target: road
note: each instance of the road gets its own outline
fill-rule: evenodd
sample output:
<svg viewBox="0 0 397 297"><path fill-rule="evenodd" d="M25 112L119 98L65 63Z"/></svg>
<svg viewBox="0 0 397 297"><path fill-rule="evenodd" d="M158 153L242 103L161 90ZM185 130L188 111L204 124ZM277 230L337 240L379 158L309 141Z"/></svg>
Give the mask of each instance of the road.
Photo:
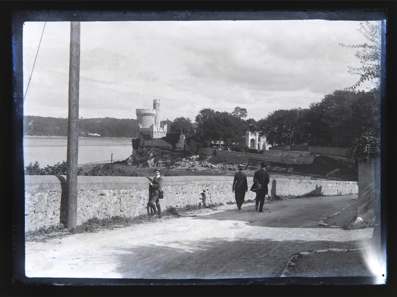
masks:
<svg viewBox="0 0 397 297"><path fill-rule="evenodd" d="M184 213L179 217L166 217L145 223L91 233L73 234L44 241L26 241L26 273L28 277L129 278L223 278L268 277L279 276L291 256L296 252L330 248L355 248L372 235L372 229L344 230L337 228L325 228L318 225L321 219L351 204L354 200L349 196L291 199L265 204L264 213L254 212L254 204L246 204L240 212L232 205L221 206L216 209L205 209Z"/></svg>

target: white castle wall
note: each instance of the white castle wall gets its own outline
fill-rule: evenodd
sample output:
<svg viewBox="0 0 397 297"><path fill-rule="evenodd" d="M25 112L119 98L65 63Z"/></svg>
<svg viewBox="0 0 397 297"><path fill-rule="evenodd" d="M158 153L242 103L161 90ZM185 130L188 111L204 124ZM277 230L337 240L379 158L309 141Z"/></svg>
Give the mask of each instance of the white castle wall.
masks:
<svg viewBox="0 0 397 297"><path fill-rule="evenodd" d="M269 146L267 143L266 137L264 136L260 136L260 133L257 131L253 132L251 131L247 131L246 134L245 138L246 142L246 146L249 148L252 148L260 150L268 150ZM254 140L254 147L251 146L251 141Z"/></svg>
<svg viewBox="0 0 397 297"><path fill-rule="evenodd" d="M156 98L153 102L153 109L136 109L136 114L139 128L141 133L148 135L152 138L161 138L166 136L167 132L167 125L161 128L160 105L160 100Z"/></svg>

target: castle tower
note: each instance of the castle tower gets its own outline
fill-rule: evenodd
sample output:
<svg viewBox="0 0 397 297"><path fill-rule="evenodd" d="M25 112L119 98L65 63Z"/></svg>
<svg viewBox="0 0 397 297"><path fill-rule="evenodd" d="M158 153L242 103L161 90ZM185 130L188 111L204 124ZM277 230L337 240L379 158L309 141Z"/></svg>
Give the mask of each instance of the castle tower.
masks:
<svg viewBox="0 0 397 297"><path fill-rule="evenodd" d="M151 109L136 109L136 113L139 131L141 133L147 135L151 137L154 124L155 112Z"/></svg>
<svg viewBox="0 0 397 297"><path fill-rule="evenodd" d="M160 116L160 99L154 99L153 102L153 110L155 114L154 121L154 129L158 131L159 129L160 131L160 121L161 123Z"/></svg>
<svg viewBox="0 0 397 297"><path fill-rule="evenodd" d="M136 109L137 120L138 122L139 133L153 139L165 137L167 133L167 125L161 126L160 109L160 99L153 99L153 109Z"/></svg>

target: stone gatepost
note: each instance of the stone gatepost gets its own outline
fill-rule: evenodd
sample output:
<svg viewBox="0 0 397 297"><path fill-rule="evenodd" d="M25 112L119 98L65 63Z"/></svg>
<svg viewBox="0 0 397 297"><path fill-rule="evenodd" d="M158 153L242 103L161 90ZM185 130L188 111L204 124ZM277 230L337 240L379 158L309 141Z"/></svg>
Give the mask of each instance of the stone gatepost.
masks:
<svg viewBox="0 0 397 297"><path fill-rule="evenodd" d="M381 172L380 163L380 146L379 137L376 137L370 133L363 135L357 142L353 148L352 154L358 165L358 195L355 221L351 225L351 227L356 227L375 226L375 232L380 228L380 209L381 205L380 192L380 176Z"/></svg>
<svg viewBox="0 0 397 297"><path fill-rule="evenodd" d="M272 180L271 189L271 199L274 200L277 198L277 190L276 192L277 183L275 179Z"/></svg>
<svg viewBox="0 0 397 297"><path fill-rule="evenodd" d="M376 223L374 218L379 217L380 213L380 172L381 174L380 165L380 157L374 157L372 158L366 159L358 161L358 184L359 192L358 197L357 214L357 218L363 221L372 225Z"/></svg>

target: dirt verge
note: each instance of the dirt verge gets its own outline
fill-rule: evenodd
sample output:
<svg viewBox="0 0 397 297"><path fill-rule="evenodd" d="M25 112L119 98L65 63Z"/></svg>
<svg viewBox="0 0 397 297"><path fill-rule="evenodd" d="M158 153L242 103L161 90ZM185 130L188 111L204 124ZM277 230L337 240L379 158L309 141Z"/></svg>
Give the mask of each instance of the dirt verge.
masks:
<svg viewBox="0 0 397 297"><path fill-rule="evenodd" d="M301 252L296 254L291 257L283 271L280 277L293 277L297 276L302 277L316 277L318 276L325 277L368 276L372 276L366 265L363 256L363 251L360 249L342 249L332 248L330 249L320 250Z"/></svg>
<svg viewBox="0 0 397 297"><path fill-rule="evenodd" d="M47 228L41 228L35 231L25 233L25 241L45 241L50 239L57 238L72 234L91 232L97 232L103 230L108 230L125 227L134 224L138 224L154 222L160 219L156 216L141 215L136 217L131 218L116 216L104 219L93 218L78 226L73 230L70 231L61 224ZM168 207L162 214L161 220L164 220L176 217L187 215L192 211L209 210L214 210L218 206L224 205L222 203L209 204L207 207L200 207L197 205L187 205L182 208ZM248 203L252 203L252 201L248 201Z"/></svg>

